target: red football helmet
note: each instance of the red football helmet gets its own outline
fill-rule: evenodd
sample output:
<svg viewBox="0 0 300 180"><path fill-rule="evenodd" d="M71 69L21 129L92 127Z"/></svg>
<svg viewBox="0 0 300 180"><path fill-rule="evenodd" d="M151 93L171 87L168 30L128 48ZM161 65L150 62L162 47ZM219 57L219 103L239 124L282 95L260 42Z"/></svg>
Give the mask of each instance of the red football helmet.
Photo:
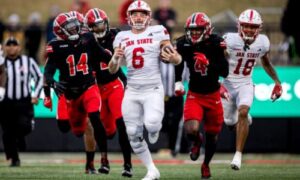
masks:
<svg viewBox="0 0 300 180"><path fill-rule="evenodd" d="M251 9L247 9L241 13L238 19L238 30L240 35L243 39L245 41L254 41L257 36L259 33L262 27L262 22L263 24L260 14L255 10Z"/></svg>
<svg viewBox="0 0 300 180"><path fill-rule="evenodd" d="M79 35L83 27L83 15L75 11L71 11L67 13L62 13L57 16L54 21L53 30L54 34L59 38L65 40L77 40L79 37Z"/></svg>
<svg viewBox="0 0 300 180"><path fill-rule="evenodd" d="M130 5L127 10L127 14L128 24L134 28L135 29L140 30L145 28L150 24L151 20L151 9L149 5L145 2L141 0L137 0L130 4ZM134 16L134 12L145 12L145 17L140 17L138 20L138 18Z"/></svg>
<svg viewBox="0 0 300 180"><path fill-rule="evenodd" d="M212 29L210 20L206 14L201 12L195 12L197 13L193 13L190 17L187 18L185 26L185 30L187 38L194 44L199 42L211 34Z"/></svg>
<svg viewBox="0 0 300 180"><path fill-rule="evenodd" d="M109 30L109 23L107 14L103 10L96 8L92 8L94 9L91 9L86 13L84 21L87 26L89 30L89 31L94 32L97 37L100 38L104 37Z"/></svg>

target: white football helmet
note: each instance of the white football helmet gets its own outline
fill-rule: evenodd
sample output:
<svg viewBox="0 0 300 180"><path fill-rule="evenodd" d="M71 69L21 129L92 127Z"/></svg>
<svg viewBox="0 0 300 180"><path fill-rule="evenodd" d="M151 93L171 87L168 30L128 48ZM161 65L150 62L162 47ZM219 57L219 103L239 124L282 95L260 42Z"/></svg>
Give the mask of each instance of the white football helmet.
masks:
<svg viewBox="0 0 300 180"><path fill-rule="evenodd" d="M130 4L130 5L127 10L127 14L128 24L134 28L138 30L144 29L145 28L150 24L151 20L151 9L149 5L145 2L141 0L137 0ZM133 12L138 12L136 11L141 12L145 12L146 14L146 18L139 20L137 20L132 16Z"/></svg>
<svg viewBox="0 0 300 180"><path fill-rule="evenodd" d="M245 41L254 41L257 36L259 33L262 27L262 19L260 15L256 10L252 9L247 9L241 13L238 19L238 30L240 35L243 39ZM254 30L249 30L249 29L253 29ZM244 28L247 27L249 28Z"/></svg>

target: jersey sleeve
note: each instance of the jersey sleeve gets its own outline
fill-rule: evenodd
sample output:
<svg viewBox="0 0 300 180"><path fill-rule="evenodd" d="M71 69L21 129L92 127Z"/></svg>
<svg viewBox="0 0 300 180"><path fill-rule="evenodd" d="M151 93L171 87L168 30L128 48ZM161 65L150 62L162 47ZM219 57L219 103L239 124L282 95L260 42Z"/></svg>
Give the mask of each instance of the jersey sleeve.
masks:
<svg viewBox="0 0 300 180"><path fill-rule="evenodd" d="M184 56L183 51L183 47L181 42L178 38L175 43L175 47L177 51L182 57L183 58L181 63L175 66L175 82L182 81L182 75L184 68L184 62L185 60L183 54Z"/></svg>
<svg viewBox="0 0 300 180"><path fill-rule="evenodd" d="M47 57L44 72L44 76L46 84L50 84L53 83L54 79L53 77L55 73L56 69L55 58L56 60L56 55L54 55L58 52L55 52L55 48L54 43L50 42L47 46L46 49Z"/></svg>
<svg viewBox="0 0 300 180"><path fill-rule="evenodd" d="M117 34L113 42L113 48L116 49L114 48L119 47L120 42L121 44L122 37L123 37L121 32Z"/></svg>
<svg viewBox="0 0 300 180"><path fill-rule="evenodd" d="M165 27L161 25L156 25L158 26L154 26L154 30L152 31L157 32L156 36L154 37L159 41L170 40L170 36L169 33Z"/></svg>
<svg viewBox="0 0 300 180"><path fill-rule="evenodd" d="M222 36L222 37L226 46L226 49L227 53L231 53L230 52L232 48L229 46L232 44L231 39L231 37L229 33L227 33Z"/></svg>
<svg viewBox="0 0 300 180"><path fill-rule="evenodd" d="M270 49L270 43L269 38L265 35L260 35L262 36L261 40L262 39L263 50L264 54L268 52Z"/></svg>

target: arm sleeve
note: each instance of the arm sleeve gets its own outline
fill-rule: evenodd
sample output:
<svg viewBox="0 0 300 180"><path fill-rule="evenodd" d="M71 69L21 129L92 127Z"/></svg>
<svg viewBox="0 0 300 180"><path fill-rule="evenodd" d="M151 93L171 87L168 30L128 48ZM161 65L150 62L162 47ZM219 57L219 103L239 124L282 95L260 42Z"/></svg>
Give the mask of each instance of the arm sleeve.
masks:
<svg viewBox="0 0 300 180"><path fill-rule="evenodd" d="M219 73L219 76L221 76L225 78L228 76L229 72L229 64L226 58L224 53L225 49L220 47L217 50L217 59L218 57L217 61L220 63L218 63L216 68L218 73Z"/></svg>
<svg viewBox="0 0 300 180"><path fill-rule="evenodd" d="M92 62L99 64L101 62L109 63L109 62L112 57L111 53L106 50L98 43L97 43L95 39L94 38L92 42L91 42L93 50L93 52L92 50L94 61Z"/></svg>
<svg viewBox="0 0 300 180"><path fill-rule="evenodd" d="M182 62L179 64L175 66L175 82L182 81L182 75L184 68L184 55L182 51L182 47L181 49L180 47L176 42L176 48L178 52L182 57Z"/></svg>
<svg viewBox="0 0 300 180"><path fill-rule="evenodd" d="M33 97L40 97L40 95L42 91L43 85L43 76L38 65L37 64L32 58L29 58L31 66L30 67L30 72L35 81L35 88Z"/></svg>
<svg viewBox="0 0 300 180"><path fill-rule="evenodd" d="M54 76L56 70L55 59L53 54L49 54L48 52L48 58L47 58L45 67L44 72L45 83L49 86L51 86L54 81L53 75Z"/></svg>

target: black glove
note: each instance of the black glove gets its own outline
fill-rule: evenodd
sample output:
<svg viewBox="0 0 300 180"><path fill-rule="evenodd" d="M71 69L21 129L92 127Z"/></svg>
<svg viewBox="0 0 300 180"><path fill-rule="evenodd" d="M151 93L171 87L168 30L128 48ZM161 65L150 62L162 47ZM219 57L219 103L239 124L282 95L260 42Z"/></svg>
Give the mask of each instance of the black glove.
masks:
<svg viewBox="0 0 300 180"><path fill-rule="evenodd" d="M60 96L65 93L66 89L67 89L66 84L67 86L67 82L59 82L53 81L50 85L50 87L52 87L57 95L58 96Z"/></svg>

